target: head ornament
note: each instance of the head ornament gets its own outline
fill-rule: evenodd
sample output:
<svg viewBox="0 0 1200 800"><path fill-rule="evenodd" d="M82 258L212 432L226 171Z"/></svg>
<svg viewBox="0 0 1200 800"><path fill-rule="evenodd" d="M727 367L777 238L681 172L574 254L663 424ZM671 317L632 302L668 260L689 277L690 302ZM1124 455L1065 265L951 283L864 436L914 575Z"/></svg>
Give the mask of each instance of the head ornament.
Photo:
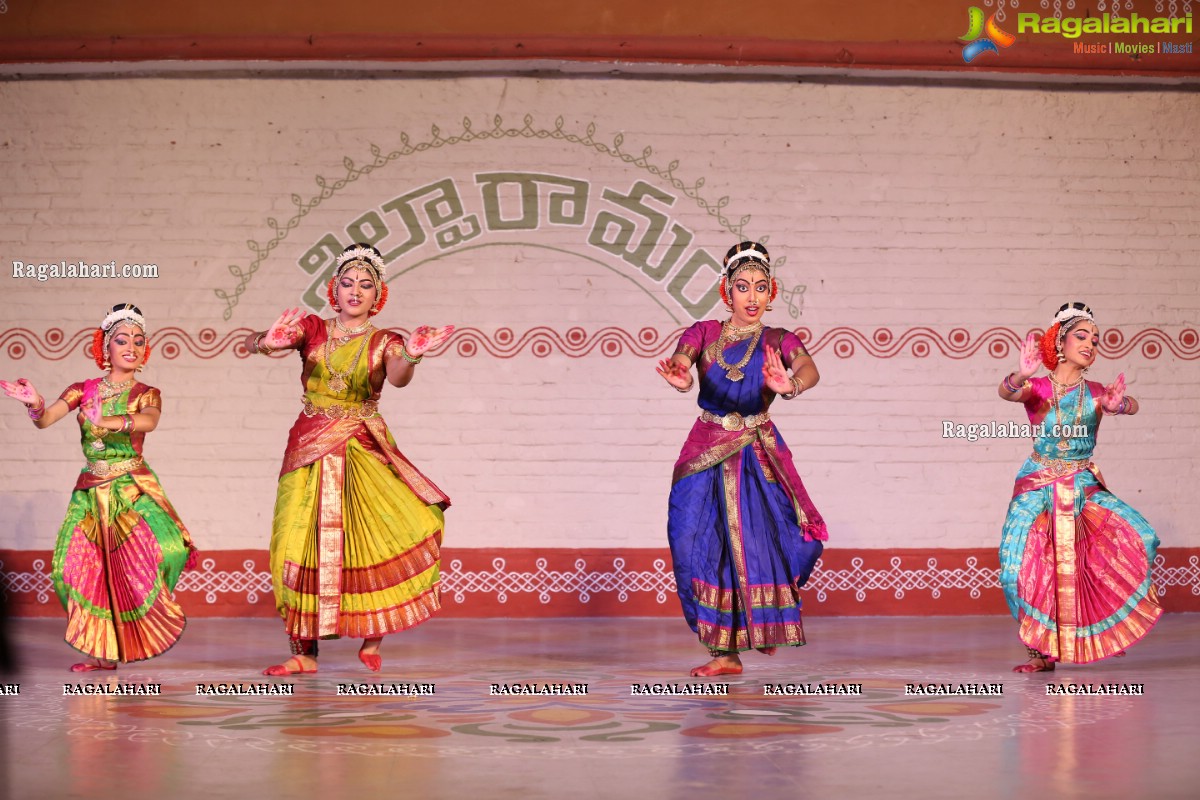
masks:
<svg viewBox="0 0 1200 800"><path fill-rule="evenodd" d="M385 264L381 255L373 246L361 244L355 244L346 248L337 258L335 277L340 278L343 273L351 269L363 269L371 275L377 289L384 279Z"/></svg>

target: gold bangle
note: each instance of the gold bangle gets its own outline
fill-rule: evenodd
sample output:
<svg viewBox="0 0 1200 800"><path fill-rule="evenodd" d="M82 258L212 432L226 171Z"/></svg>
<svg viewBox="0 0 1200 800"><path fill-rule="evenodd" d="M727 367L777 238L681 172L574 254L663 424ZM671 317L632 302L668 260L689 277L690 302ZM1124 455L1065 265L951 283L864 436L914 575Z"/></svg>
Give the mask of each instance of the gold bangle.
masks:
<svg viewBox="0 0 1200 800"><path fill-rule="evenodd" d="M402 346L401 353L403 359L414 366L420 363L424 359L424 354L414 357L408 353L406 346Z"/></svg>
<svg viewBox="0 0 1200 800"><path fill-rule="evenodd" d="M275 352L275 350L269 346L263 344L263 340L270 331L265 331L259 333L254 340L254 346L256 354L269 355Z"/></svg>
<svg viewBox="0 0 1200 800"><path fill-rule="evenodd" d="M779 394L783 399L788 400L794 399L800 395L806 388L802 380L797 376L793 376L790 380L792 391L789 393L785 393Z"/></svg>

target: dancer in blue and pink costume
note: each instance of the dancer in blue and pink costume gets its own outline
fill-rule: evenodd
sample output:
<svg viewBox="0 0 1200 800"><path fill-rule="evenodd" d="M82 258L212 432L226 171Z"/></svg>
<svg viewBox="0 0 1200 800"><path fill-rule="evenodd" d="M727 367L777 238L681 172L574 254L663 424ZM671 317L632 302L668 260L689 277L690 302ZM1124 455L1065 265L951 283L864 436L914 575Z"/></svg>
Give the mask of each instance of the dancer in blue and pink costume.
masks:
<svg viewBox="0 0 1200 800"><path fill-rule="evenodd" d="M819 381L817 368L798 337L785 329L764 327L761 317L778 292L765 246L746 241L728 251L720 292L732 313L729 321L700 321L685 331L673 356L659 363L658 373L678 391L688 392L695 383L689 368L698 365L700 416L688 437L674 471L669 510L668 534L678 592L686 621L707 648L713 660L690 671L693 677L741 673L740 651L755 649L771 655L778 646L804 645L799 589L808 579L827 539L826 525L812 503L794 466L791 453L767 412L775 398L794 399Z"/></svg>
<svg viewBox="0 0 1200 800"><path fill-rule="evenodd" d="M1099 423L1104 415L1134 415L1139 403L1126 394L1123 372L1109 386L1085 379L1085 372L1096 361L1100 334L1089 307L1081 303L1063 304L1040 343L1031 332L1022 349L1018 370L1005 377L998 390L1002 399L1022 403L1036 430L1032 452L1018 472L1004 527L1000 552L1001 584L1010 610L1019 623L1019 634L1030 660L1014 668L1016 672L1053 671L1055 662L1084 663L1125 654L1125 649L1146 635L1162 614L1150 574L1159 539L1142 515L1110 492L1092 458ZM1046 377L1034 378L1040 362L1051 372Z"/></svg>

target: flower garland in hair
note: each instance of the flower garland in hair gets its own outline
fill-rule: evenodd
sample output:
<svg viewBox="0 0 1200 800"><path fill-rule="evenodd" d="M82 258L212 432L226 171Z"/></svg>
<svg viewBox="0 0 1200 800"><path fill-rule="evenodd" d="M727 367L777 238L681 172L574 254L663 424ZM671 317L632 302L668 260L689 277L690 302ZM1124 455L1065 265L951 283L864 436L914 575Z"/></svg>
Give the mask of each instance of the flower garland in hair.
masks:
<svg viewBox="0 0 1200 800"><path fill-rule="evenodd" d="M1056 322L1046 330L1042 337L1040 345L1042 362L1048 371L1053 371L1059 364L1057 344L1058 338L1058 334L1061 328L1061 323Z"/></svg>
<svg viewBox="0 0 1200 800"><path fill-rule="evenodd" d="M381 279L386 264L373 248L366 245L356 244L345 249L336 259L337 274L350 262L357 261L364 261L376 274Z"/></svg>

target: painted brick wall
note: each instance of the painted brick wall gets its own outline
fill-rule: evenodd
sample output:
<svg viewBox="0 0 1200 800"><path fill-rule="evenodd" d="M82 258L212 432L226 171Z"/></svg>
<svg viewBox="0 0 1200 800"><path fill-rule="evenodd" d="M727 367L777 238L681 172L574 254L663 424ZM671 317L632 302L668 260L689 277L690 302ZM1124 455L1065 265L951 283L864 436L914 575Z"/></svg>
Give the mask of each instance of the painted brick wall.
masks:
<svg viewBox="0 0 1200 800"><path fill-rule="evenodd" d="M147 456L203 549L265 549L282 447L300 403L296 362L236 357L231 342L298 302L312 280L297 264L325 233L348 242L347 225L397 196L448 177L460 190L465 214L484 219L477 173L519 171L567 176L587 182L587 221L582 226L549 222L546 186L536 229L490 232L441 252L433 239L393 263L392 299L380 322L400 328L450 321L467 331L442 354L423 363L412 387L385 392L382 408L403 450L453 497L446 544L461 548L662 548L670 468L695 414L694 400L665 387L652 368L690 318L666 287L587 239L597 213L622 211L603 195L643 181L666 196L656 207L717 258L739 235L768 238L785 288L804 287L794 319L780 302L767 321L808 331L823 378L818 390L772 411L831 530L830 548L994 548L1015 471L1029 448L1024 442L943 440L941 421L1019 420L1020 408L997 400L994 386L1016 364L1016 338L1045 325L1059 302L1083 298L1123 337L1093 371L1102 381L1124 371L1144 413L1104 422L1097 459L1112 489L1144 512L1170 546L1200 547L1199 508L1191 474L1200 422L1196 334L1200 301L1200 97L1187 92L798 83L584 78L222 79L188 78L0 82L0 375L29 377L48 396L95 371L77 351L106 304L131 298L145 309L159 348L145 377L165 394L164 422L148 441ZM10 400L1 406L0 549L41 550L50 547L82 456L70 421L38 433ZM11 278L12 261L157 263L158 280L29 281ZM359 166L405 145L426 146L335 188L349 157ZM255 258L245 244L275 239L270 217L285 231L231 305L214 291L232 295ZM331 194L288 228L297 206L319 193L315 175L325 176ZM598 342L605 333L625 344L611 357ZM514 194L500 203L509 219L520 215Z"/></svg>

